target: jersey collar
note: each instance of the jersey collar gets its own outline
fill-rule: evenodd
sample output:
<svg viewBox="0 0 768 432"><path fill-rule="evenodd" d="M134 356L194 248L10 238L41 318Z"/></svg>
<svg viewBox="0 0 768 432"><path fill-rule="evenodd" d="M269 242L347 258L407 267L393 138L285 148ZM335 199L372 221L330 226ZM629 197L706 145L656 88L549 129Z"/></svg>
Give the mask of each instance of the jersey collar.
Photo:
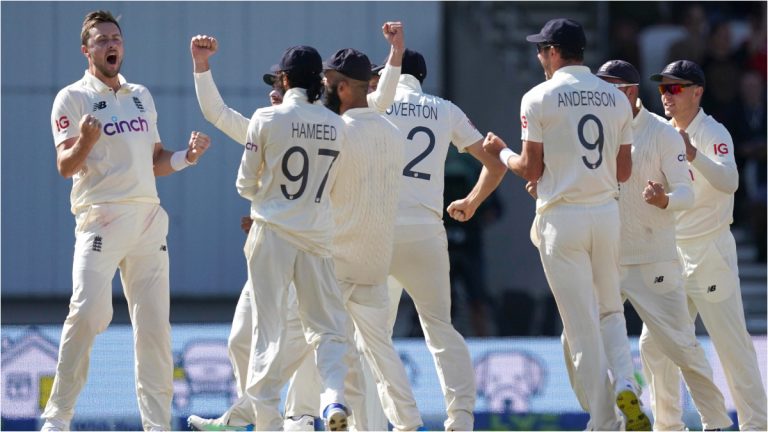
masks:
<svg viewBox="0 0 768 432"><path fill-rule="evenodd" d="M634 129L642 128L647 122L650 116L649 112L643 105L639 97L636 102L636 106L639 108L639 112L633 119L632 124Z"/></svg>
<svg viewBox="0 0 768 432"><path fill-rule="evenodd" d="M555 71L551 79L553 79L562 75L576 75L591 74L589 67L581 65L567 65L569 66L564 66Z"/></svg>
<svg viewBox="0 0 768 432"><path fill-rule="evenodd" d="M404 86L419 93L423 93L422 89L421 84L417 78L412 75L408 74L401 74L399 78L399 84Z"/></svg>
<svg viewBox="0 0 768 432"><path fill-rule="evenodd" d="M87 70L86 70L82 81L85 86L90 88L100 93L107 92L111 89L103 82L92 74ZM121 87L118 91L124 89L127 82L124 77L120 74L118 74L119 84L120 82Z"/></svg>
<svg viewBox="0 0 768 432"><path fill-rule="evenodd" d="M690 135L694 135L703 122L703 121L706 116L705 112L704 112L703 108L699 108L699 110L697 114L691 122L686 129L686 132Z"/></svg>
<svg viewBox="0 0 768 432"><path fill-rule="evenodd" d="M307 91L306 89L294 87L295 88L288 89L283 96L283 103L287 102L292 104L305 103L309 103L307 99Z"/></svg>

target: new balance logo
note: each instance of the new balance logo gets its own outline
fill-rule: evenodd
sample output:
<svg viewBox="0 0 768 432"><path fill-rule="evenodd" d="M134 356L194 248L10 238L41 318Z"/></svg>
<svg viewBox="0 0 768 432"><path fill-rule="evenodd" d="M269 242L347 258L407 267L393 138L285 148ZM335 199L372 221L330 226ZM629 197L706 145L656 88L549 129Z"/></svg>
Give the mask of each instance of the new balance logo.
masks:
<svg viewBox="0 0 768 432"><path fill-rule="evenodd" d="M135 105L140 112L145 112L145 110L141 101L139 98L134 96L133 99Z"/></svg>
<svg viewBox="0 0 768 432"><path fill-rule="evenodd" d="M105 109L107 106L106 101L102 101L94 103L93 104L93 110L94 112L98 110Z"/></svg>
<svg viewBox="0 0 768 432"><path fill-rule="evenodd" d="M160 248L161 251L167 251L167 245L161 245Z"/></svg>
<svg viewBox="0 0 768 432"><path fill-rule="evenodd" d="M654 280L654 284L658 283L662 283L664 281L664 277L663 275L661 276L656 276Z"/></svg>
<svg viewBox="0 0 768 432"><path fill-rule="evenodd" d="M101 252L102 250L102 237L98 236L95 236L92 243L92 250L96 252Z"/></svg>
<svg viewBox="0 0 768 432"><path fill-rule="evenodd" d="M712 293L716 291L716 285L712 285L707 288L707 293Z"/></svg>

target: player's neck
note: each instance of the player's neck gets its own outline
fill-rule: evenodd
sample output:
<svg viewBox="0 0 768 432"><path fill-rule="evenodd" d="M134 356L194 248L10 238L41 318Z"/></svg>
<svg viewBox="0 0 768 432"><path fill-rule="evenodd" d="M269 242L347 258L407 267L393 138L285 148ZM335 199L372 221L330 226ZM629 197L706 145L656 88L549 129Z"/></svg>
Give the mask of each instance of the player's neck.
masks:
<svg viewBox="0 0 768 432"><path fill-rule="evenodd" d="M347 110L357 108L368 108L367 97L358 97L348 102L342 101L339 108L339 115L343 115Z"/></svg>
<svg viewBox="0 0 768 432"><path fill-rule="evenodd" d="M110 78L103 74L98 71L94 66L89 67L89 72L98 79L113 90L113 91L117 92L121 86L120 84L119 75Z"/></svg>
<svg viewBox="0 0 768 432"><path fill-rule="evenodd" d="M686 130L690 124L697 115L700 108L698 106L694 109L681 113L679 113L673 117L674 126L679 129Z"/></svg>

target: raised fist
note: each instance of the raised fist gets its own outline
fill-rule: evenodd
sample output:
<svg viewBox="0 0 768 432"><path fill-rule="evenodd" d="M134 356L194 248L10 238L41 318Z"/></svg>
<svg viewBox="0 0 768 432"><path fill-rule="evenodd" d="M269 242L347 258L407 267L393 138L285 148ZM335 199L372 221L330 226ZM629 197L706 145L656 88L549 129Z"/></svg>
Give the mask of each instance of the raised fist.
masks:
<svg viewBox="0 0 768 432"><path fill-rule="evenodd" d="M383 24L382 28L382 32L385 38L395 49L400 50L404 50L404 38L403 25L400 21L395 22L389 21Z"/></svg>
<svg viewBox="0 0 768 432"><path fill-rule="evenodd" d="M218 43L215 37L204 35L196 35L191 39L190 46L190 50L194 61L206 61L218 50Z"/></svg>

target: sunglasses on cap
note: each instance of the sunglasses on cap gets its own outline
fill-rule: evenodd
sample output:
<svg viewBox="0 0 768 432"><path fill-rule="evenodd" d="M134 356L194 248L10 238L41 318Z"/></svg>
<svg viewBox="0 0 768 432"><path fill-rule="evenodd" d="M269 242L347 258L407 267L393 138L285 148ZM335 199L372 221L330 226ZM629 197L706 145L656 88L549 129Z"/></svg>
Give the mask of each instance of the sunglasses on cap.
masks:
<svg viewBox="0 0 768 432"><path fill-rule="evenodd" d="M632 83L612 83L613 86L617 88L623 88L635 86L637 86L640 84Z"/></svg>
<svg viewBox="0 0 768 432"><path fill-rule="evenodd" d="M543 43L538 43L536 44L537 48L537 51L540 53L545 50L549 48L559 46L559 44L545 42Z"/></svg>
<svg viewBox="0 0 768 432"><path fill-rule="evenodd" d="M673 83L671 84L659 84L658 89L660 94L663 95L668 92L672 95L676 95L681 93L684 88L693 86L698 84L692 83L683 84L679 83Z"/></svg>

